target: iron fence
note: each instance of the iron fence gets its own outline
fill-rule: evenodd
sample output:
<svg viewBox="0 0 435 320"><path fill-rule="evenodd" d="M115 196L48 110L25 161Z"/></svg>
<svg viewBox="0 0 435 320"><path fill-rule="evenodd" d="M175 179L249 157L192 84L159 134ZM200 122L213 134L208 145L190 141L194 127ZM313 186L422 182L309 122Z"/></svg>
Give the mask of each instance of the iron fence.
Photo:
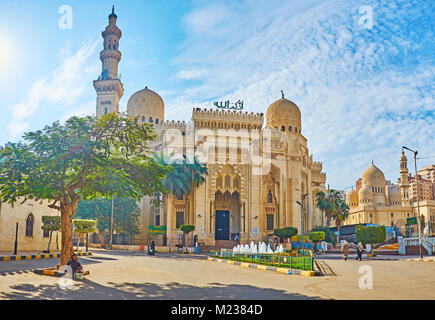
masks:
<svg viewBox="0 0 435 320"><path fill-rule="evenodd" d="M222 259L232 260L240 262L246 262L265 265L272 266L294 269L306 270L313 271L313 258L309 256L296 256L276 254L250 253L235 253L231 251L223 250L219 251L215 250L211 250L209 256Z"/></svg>

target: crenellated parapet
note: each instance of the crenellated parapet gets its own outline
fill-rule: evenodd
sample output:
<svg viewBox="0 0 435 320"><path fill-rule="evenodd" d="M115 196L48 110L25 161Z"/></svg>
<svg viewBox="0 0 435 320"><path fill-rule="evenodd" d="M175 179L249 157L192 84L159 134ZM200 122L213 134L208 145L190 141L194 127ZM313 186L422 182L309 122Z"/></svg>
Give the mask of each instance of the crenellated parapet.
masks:
<svg viewBox="0 0 435 320"><path fill-rule="evenodd" d="M230 111L216 109L198 108L193 109L192 119L195 123L195 127L205 127L216 128L231 129L229 128L238 129L257 129L259 130L263 127L264 117L263 113L259 113L236 111Z"/></svg>

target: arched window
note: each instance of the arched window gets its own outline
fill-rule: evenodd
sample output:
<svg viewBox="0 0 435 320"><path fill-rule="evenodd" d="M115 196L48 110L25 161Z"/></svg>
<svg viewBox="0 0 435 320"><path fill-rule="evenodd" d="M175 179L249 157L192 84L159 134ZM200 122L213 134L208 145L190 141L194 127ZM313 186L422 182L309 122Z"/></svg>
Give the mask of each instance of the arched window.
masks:
<svg viewBox="0 0 435 320"><path fill-rule="evenodd" d="M152 123L153 123L153 121L152 117L149 117L149 121L147 122Z"/></svg>
<svg viewBox="0 0 435 320"><path fill-rule="evenodd" d="M108 111L107 106L104 110L104 115L107 115Z"/></svg>
<svg viewBox="0 0 435 320"><path fill-rule="evenodd" d="M298 130L297 127L295 127L295 131L297 134Z"/></svg>
<svg viewBox="0 0 435 320"><path fill-rule="evenodd" d="M29 214L26 220L26 236L33 236L33 228L34 218L32 214Z"/></svg>
<svg viewBox="0 0 435 320"><path fill-rule="evenodd" d="M281 129L281 131L285 131L285 126L283 125Z"/></svg>
<svg viewBox="0 0 435 320"><path fill-rule="evenodd" d="M225 188L230 188L230 177L231 176L227 175L225 177Z"/></svg>
<svg viewBox="0 0 435 320"><path fill-rule="evenodd" d="M290 124L288 131L291 132L292 132L292 126Z"/></svg>
<svg viewBox="0 0 435 320"><path fill-rule="evenodd" d="M159 119L156 119L156 124L160 123L159 122Z"/></svg>
<svg viewBox="0 0 435 320"><path fill-rule="evenodd" d="M268 192L268 201L267 199L268 203L272 203L272 193L270 189Z"/></svg>
<svg viewBox="0 0 435 320"><path fill-rule="evenodd" d="M143 115L141 118L141 122L145 122L145 117Z"/></svg>

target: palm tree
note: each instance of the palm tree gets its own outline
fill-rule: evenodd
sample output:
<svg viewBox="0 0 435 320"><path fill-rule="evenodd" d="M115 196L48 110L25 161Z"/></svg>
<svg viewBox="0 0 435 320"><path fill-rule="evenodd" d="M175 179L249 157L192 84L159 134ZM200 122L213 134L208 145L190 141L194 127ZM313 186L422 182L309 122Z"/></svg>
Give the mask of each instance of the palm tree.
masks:
<svg viewBox="0 0 435 320"><path fill-rule="evenodd" d="M194 188L197 187L206 182L206 177L208 173L206 165L199 162L197 157L194 157L193 161L194 162L190 163L186 155L183 155L183 165L185 166L185 170L186 174L189 178L190 182L190 187L189 191L186 195L187 204L188 208L187 212L188 212L190 216L193 211L194 195ZM194 223L194 219L193 221L189 221L190 225Z"/></svg>
<svg viewBox="0 0 435 320"><path fill-rule="evenodd" d="M340 229L343 223L347 218L348 217L350 208L349 207L343 200L339 199L336 203L336 209L333 215L333 218L337 227L337 231L340 232Z"/></svg>
<svg viewBox="0 0 435 320"><path fill-rule="evenodd" d="M325 215L327 222L327 226L329 226L334 213L337 211L337 200L338 200L340 196L339 192L334 190L335 189L330 189L329 185L328 184L328 189L326 193L322 191L318 192L316 195L316 205Z"/></svg>

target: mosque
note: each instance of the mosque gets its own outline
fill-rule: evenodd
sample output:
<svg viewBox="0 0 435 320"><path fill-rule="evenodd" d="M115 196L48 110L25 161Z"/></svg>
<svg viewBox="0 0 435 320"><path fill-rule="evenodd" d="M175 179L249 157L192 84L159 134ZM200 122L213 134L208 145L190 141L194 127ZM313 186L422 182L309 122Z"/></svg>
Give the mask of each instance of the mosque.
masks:
<svg viewBox="0 0 435 320"><path fill-rule="evenodd" d="M343 225L361 224L365 223L397 227L402 235L407 236L418 234L418 229L416 225L410 225L406 226L408 218L417 217L419 213L422 223L421 230L423 234L431 234L435 227L435 200L424 199L418 202L411 198L408 166L407 165L407 158L402 150L400 161L400 178L397 185L386 180L383 172L372 163L362 174L361 178L357 183L356 190L352 188L346 195L346 202L350 208L350 213Z"/></svg>
<svg viewBox="0 0 435 320"><path fill-rule="evenodd" d="M202 162L206 163L208 171L206 182L193 190L191 194L178 198L172 195L167 197L161 208L154 208L146 196L141 202L140 234L134 239L137 244L147 242L149 226L166 226L166 240L174 243L181 224L193 224L199 241L207 245L218 245L238 237L241 243L263 240L272 235L274 229L290 226L297 227L300 233L302 226L302 208L296 201L304 204L304 228L307 232L314 226L325 225L323 214L314 204L316 193L325 190L326 174L322 172L322 163L314 161L307 147L307 140L303 135L300 110L296 104L282 96L267 108L266 114L230 110L237 108L193 109L191 121L168 121L165 117L165 103L159 94L146 87L132 95L127 102L127 114L140 122L153 124L158 137L150 146L155 150L173 150L177 154L203 154ZM117 24L117 16L112 8L108 25L102 33L104 40L104 48L101 52L102 71L98 79L93 82L97 95L96 117L119 111L119 102L124 92L123 85L118 76L118 65L121 59L119 44L122 33Z"/></svg>

